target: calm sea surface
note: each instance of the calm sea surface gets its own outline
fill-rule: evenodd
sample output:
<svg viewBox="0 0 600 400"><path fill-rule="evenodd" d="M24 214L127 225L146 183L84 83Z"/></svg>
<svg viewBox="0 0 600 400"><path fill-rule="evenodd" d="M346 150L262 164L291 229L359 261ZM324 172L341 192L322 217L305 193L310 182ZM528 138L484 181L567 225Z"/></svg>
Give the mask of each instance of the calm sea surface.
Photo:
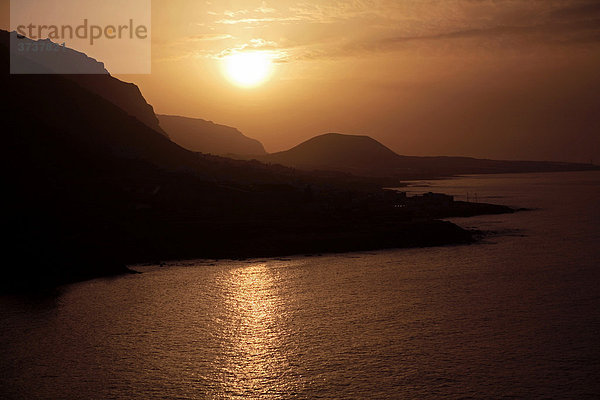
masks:
<svg viewBox="0 0 600 400"><path fill-rule="evenodd" d="M460 199L477 194L478 200L535 209L514 214L453 220L462 226L494 232L481 243L474 245L259 260L173 263L170 267L137 267L144 274L91 281L65 287L53 295L0 297L0 399L284 399L571 398L600 398L600 172L479 176L417 183L409 192L435 191L454 194Z"/></svg>

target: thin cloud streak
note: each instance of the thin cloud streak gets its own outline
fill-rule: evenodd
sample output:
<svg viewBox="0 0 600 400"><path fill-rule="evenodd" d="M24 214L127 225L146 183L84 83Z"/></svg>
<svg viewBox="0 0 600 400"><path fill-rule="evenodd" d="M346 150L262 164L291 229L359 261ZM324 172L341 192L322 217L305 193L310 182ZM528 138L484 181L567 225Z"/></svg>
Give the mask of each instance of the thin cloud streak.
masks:
<svg viewBox="0 0 600 400"><path fill-rule="evenodd" d="M242 26L250 32L254 29L260 32L270 29L275 29L275 25L289 25L289 29L283 29L284 38L264 38L269 44L265 49L285 51L289 55L287 61L329 59L354 56L364 52L386 52L404 49L411 42L427 43L431 46L444 42L443 47L462 39L479 41L482 48L490 41L503 40L493 46L521 48L531 45L559 45L574 44L595 46L600 40L600 3L593 1L581 1L551 0L543 2L526 0L498 1L487 1L459 0L442 3L429 1L406 1L401 3L389 0L356 0L346 1L292 3L284 1L272 6L263 1L262 7L253 9L227 10L220 14L230 18L218 18L207 24L217 31L222 31L224 27ZM293 33L309 29L306 24L322 26L321 30L330 36L325 42L319 36L305 39ZM240 48L262 47L244 42L212 52L216 55Z"/></svg>

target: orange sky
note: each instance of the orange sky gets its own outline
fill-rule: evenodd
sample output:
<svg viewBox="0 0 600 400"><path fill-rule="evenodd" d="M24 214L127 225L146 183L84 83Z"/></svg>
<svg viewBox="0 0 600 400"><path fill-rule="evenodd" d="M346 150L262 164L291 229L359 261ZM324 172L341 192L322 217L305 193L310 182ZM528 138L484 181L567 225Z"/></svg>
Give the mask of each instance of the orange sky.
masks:
<svg viewBox="0 0 600 400"><path fill-rule="evenodd" d="M239 0L235 1L153 0L152 75L118 77L136 83L157 112L197 117L236 127L249 136L261 140L269 152L283 150L325 131L371 135L402 155L458 155L510 159L538 159L600 162L600 2L583 0L351 0L341 1ZM264 84L248 90L234 86L221 74L222 57L234 51L269 51L277 61L272 78ZM2 27L7 29L8 0L1 0L3 7Z"/></svg>

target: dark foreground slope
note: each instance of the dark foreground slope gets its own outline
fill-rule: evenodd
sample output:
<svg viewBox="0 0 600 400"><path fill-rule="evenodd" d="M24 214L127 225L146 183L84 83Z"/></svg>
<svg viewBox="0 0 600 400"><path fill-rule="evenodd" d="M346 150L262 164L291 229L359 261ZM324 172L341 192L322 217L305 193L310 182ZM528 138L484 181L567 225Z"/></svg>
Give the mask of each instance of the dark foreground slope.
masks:
<svg viewBox="0 0 600 400"><path fill-rule="evenodd" d="M395 177L401 179L428 178L468 174L539 172L548 172L595 169L598 167L585 164L525 161L505 161L469 158L470 157L428 157L402 156L397 154L382 144L367 136L348 135L333 133L329 133L308 140L289 150L260 157L260 161L284 165L305 170L328 170L346 172L361 176Z"/></svg>
<svg viewBox="0 0 600 400"><path fill-rule="evenodd" d="M7 33L2 33L0 44L0 83L5 106L2 111L6 214L3 226L8 237L4 244L2 289L30 288L126 272L125 264L169 259L264 256L311 252L337 251L470 242L469 232L450 223L423 218L411 212L395 212L393 199L371 182L340 175L334 177L313 175L287 168L203 155L185 150L108 99L67 76L53 75L8 75Z"/></svg>
<svg viewBox="0 0 600 400"><path fill-rule="evenodd" d="M258 156L266 154L263 145L259 141L247 137L238 130L234 128L213 123L213 122L200 119L166 115L158 115L160 125L168 134L173 141L186 149L197 152L219 155L226 155L230 154L241 155L254 155Z"/></svg>
<svg viewBox="0 0 600 400"><path fill-rule="evenodd" d="M135 84L121 81L108 74L101 75L81 74L65 76L87 90L107 100L152 129L166 136L168 136L160 126L159 121L152 106L147 103L140 90Z"/></svg>
<svg viewBox="0 0 600 400"><path fill-rule="evenodd" d="M65 72L62 76L75 82L80 86L114 104L125 112L159 133L166 135L160 126L152 106L145 99L136 85L122 81L110 75L103 63L90 57L85 54L63 46L53 47L53 43L49 40L42 40L34 41L16 34L3 31L1 33L3 43L8 45L9 37L16 56L11 59L11 73L43 74ZM21 44L25 51L19 51Z"/></svg>

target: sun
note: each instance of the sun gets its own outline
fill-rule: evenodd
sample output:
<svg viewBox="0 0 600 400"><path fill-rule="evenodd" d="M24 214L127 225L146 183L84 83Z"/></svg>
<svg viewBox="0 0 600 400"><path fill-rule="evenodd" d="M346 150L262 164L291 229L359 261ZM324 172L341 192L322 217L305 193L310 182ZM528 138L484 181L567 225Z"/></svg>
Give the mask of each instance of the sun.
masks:
<svg viewBox="0 0 600 400"><path fill-rule="evenodd" d="M272 58L270 54L263 52L246 52L230 55L224 59L224 72L227 78L235 85L248 88L257 86L265 82L271 74L273 69Z"/></svg>

